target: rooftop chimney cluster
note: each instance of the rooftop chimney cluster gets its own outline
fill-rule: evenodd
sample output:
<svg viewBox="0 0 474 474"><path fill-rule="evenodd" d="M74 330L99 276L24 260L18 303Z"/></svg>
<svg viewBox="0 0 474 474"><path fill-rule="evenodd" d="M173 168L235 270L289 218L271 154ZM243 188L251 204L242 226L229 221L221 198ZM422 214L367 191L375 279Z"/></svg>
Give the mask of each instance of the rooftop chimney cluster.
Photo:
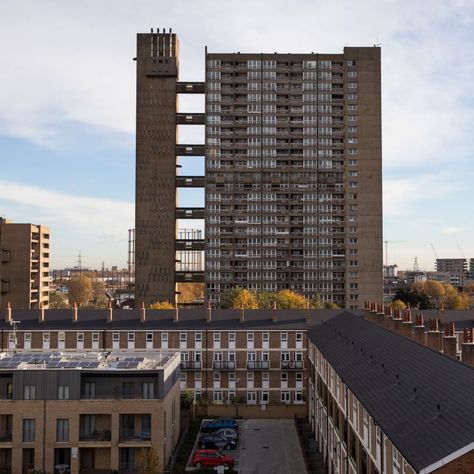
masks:
<svg viewBox="0 0 474 474"><path fill-rule="evenodd" d="M423 314L419 313L412 316L412 310L409 305L404 310L367 301L365 305L365 318L387 329L444 354L448 357L461 361L466 364L474 366L474 319L457 321L458 329L455 321L446 321L446 313L442 301L439 307L437 316L426 321Z"/></svg>

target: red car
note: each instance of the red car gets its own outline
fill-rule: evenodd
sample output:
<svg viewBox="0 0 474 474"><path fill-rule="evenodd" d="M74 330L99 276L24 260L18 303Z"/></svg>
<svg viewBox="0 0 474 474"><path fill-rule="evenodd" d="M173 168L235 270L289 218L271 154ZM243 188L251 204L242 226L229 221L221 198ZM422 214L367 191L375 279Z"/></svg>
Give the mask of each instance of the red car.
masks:
<svg viewBox="0 0 474 474"><path fill-rule="evenodd" d="M234 459L233 457L219 452L215 450L207 449L209 450L197 450L192 459L192 466L199 468L210 468L221 465L225 467L234 467Z"/></svg>

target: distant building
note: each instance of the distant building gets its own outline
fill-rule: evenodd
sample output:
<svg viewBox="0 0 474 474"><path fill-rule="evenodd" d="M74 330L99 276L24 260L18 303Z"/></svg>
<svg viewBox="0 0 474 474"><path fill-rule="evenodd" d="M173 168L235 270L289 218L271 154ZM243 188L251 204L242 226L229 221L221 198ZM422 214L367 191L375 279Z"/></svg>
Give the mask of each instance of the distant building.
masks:
<svg viewBox="0 0 474 474"><path fill-rule="evenodd" d="M383 270L384 268L384 277L387 278L396 278L398 275L398 267L395 263L394 265L384 265Z"/></svg>
<svg viewBox="0 0 474 474"><path fill-rule="evenodd" d="M50 235L49 228L43 225L25 224L17 224L0 217L0 306L4 307L8 302L14 307L26 309L39 308L40 304L46 308L49 304L49 260L50 254L49 243Z"/></svg>
<svg viewBox="0 0 474 474"><path fill-rule="evenodd" d="M163 472L179 438L180 403L179 386L180 358L177 352L130 352L112 353L64 354L41 352L0 355L0 460L2 471L15 474L36 472L63 473L137 473L140 452L154 448L159 460L158 471Z"/></svg>
<svg viewBox="0 0 474 474"><path fill-rule="evenodd" d="M441 259L437 258L435 264L435 268L437 272L451 273L455 273L459 274L468 272L468 262L466 258L453 258Z"/></svg>

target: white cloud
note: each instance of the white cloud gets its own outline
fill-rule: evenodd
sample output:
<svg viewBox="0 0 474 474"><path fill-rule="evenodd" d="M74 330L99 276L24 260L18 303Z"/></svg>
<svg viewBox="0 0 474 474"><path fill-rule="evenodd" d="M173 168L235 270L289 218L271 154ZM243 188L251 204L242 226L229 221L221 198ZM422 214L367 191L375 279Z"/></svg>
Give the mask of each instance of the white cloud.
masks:
<svg viewBox="0 0 474 474"><path fill-rule="evenodd" d="M463 227L443 227L445 228L441 228L440 231L442 234L449 235L458 234L464 232L466 229Z"/></svg>
<svg viewBox="0 0 474 474"><path fill-rule="evenodd" d="M126 242L128 229L134 227L134 203L105 199L71 195L37 187L4 181L0 181L0 214L17 222L23 220L52 227L52 238L54 242L53 255L55 263L65 264L69 263L79 247L90 257L89 263L98 265L105 256L111 261L116 260L125 261L126 249ZM124 258L119 258L120 252Z"/></svg>

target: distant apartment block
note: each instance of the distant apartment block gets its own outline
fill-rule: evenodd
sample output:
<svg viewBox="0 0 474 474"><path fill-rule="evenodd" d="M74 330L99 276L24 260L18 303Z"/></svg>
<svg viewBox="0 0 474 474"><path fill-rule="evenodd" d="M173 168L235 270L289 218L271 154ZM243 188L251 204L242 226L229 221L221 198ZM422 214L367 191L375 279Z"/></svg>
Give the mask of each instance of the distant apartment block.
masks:
<svg viewBox="0 0 474 474"><path fill-rule="evenodd" d="M136 299L145 303L165 299L175 301L175 284L180 281L205 282L207 301L218 305L221 292L236 286L265 291L294 290L310 298L318 293L323 301L333 301L342 307L359 308L365 299L382 301L381 97L380 47L346 47L342 54L282 54L206 53L206 82L178 82L178 40L174 33L138 34L137 57ZM176 202L176 188L200 187L205 189L205 207L179 208ZM205 251L205 271L176 271L177 251ZM181 239L176 237L176 219L205 219L205 237L198 239ZM206 113L179 113L176 96L184 93L205 94ZM205 144L177 144L177 125L205 125ZM205 176L177 176L177 158L183 156L205 158Z"/></svg>
<svg viewBox="0 0 474 474"><path fill-rule="evenodd" d="M154 448L159 460L158 472L163 472L179 438L180 403L179 398L179 354L169 352L139 353L129 352L103 354L95 353L65 355L48 351L5 355L0 356L0 463L2 471L15 474L36 472L61 473L138 473L140 453Z"/></svg>
<svg viewBox="0 0 474 474"><path fill-rule="evenodd" d="M49 228L43 225L25 224L17 224L0 217L0 303L3 308L9 303L14 307L26 309L33 309L42 306L47 308L49 304L49 262L50 252L49 243L50 235Z"/></svg>
<svg viewBox="0 0 474 474"><path fill-rule="evenodd" d="M437 272L450 273L456 273L460 274L463 273L467 273L469 269L468 264L468 260L465 258L452 258L440 259L436 259L435 268Z"/></svg>

